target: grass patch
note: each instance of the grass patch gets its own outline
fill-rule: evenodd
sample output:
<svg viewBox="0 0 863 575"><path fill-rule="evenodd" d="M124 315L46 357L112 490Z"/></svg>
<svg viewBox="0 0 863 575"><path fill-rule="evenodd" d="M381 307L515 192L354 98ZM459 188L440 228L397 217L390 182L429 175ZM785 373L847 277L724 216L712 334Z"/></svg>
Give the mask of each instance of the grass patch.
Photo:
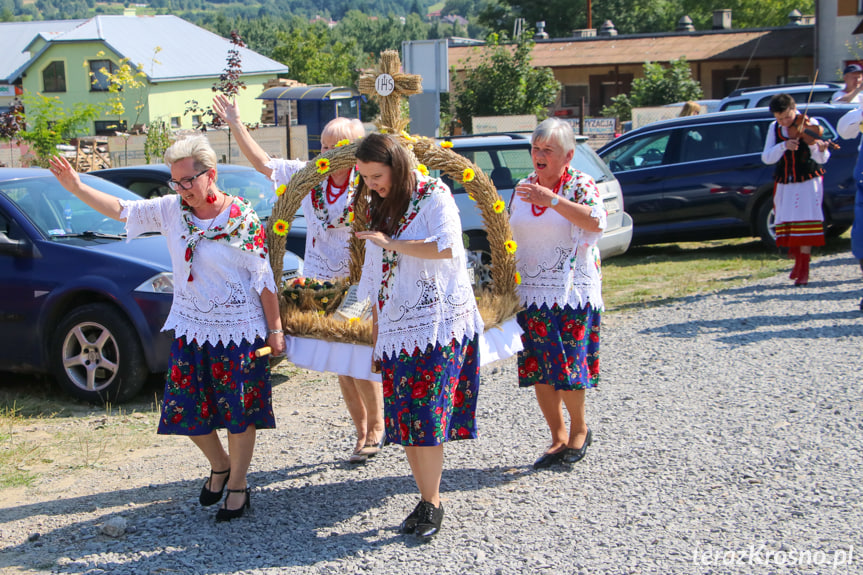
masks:
<svg viewBox="0 0 863 575"><path fill-rule="evenodd" d="M757 240L746 238L741 239L686 243L663 244L633 247L625 254L603 261L603 298L608 312L631 310L649 306L666 304L688 296L725 289L768 277L790 268L791 261L776 249L766 247ZM814 254L817 262L818 255L837 253L850 250L850 231L837 238L829 238L825 247L815 249Z"/></svg>

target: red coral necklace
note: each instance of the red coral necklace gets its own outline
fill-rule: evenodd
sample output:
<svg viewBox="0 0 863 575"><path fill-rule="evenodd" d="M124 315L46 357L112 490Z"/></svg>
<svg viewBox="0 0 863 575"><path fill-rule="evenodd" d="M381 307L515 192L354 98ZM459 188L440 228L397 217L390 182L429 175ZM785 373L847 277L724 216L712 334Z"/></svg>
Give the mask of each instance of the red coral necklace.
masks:
<svg viewBox="0 0 863 575"><path fill-rule="evenodd" d="M347 188L349 183L350 177L347 178L343 184L339 187L334 186L332 177L327 178L326 199L329 204L333 204L343 195ZM335 188L335 192L332 190Z"/></svg>
<svg viewBox="0 0 863 575"><path fill-rule="evenodd" d="M562 186L570 180L570 176L569 171L565 169L563 174L553 190L553 194L557 195ZM532 214L537 217L541 216L548 208L547 206L539 206L535 204L531 204Z"/></svg>

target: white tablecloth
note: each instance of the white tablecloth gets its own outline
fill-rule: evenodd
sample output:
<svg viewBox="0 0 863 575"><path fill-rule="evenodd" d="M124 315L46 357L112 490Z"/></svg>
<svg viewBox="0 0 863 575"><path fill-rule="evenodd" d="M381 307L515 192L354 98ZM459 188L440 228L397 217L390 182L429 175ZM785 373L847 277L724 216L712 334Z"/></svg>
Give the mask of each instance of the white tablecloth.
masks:
<svg viewBox="0 0 863 575"><path fill-rule="evenodd" d="M300 367L322 372L329 372L374 381L381 381L381 376L371 372L372 346L331 342L316 339L293 336L286 336L286 356L288 360ZM481 366L510 357L522 349L521 335L522 331L515 318L511 318L500 326L486 330L479 338L479 357Z"/></svg>

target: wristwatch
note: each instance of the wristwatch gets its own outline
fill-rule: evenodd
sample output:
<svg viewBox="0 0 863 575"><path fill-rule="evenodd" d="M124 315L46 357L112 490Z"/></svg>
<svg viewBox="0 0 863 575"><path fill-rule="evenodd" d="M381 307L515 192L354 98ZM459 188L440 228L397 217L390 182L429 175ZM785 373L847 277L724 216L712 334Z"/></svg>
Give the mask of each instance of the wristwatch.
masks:
<svg viewBox="0 0 863 575"><path fill-rule="evenodd" d="M553 197L550 202L550 206L553 207L557 206L559 202L560 198L560 196L554 193Z"/></svg>

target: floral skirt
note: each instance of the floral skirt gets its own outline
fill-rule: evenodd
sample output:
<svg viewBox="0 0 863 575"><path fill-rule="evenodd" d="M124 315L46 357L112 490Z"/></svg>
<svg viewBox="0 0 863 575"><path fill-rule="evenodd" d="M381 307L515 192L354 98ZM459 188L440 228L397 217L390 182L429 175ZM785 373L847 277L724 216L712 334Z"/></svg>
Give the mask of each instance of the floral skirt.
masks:
<svg viewBox="0 0 863 575"><path fill-rule="evenodd" d="M382 361L382 372L385 422L387 438L390 443L412 446L435 446L449 440L468 439L476 438L476 405L479 383L478 335L471 339L465 336L460 344L454 338L449 345L429 345L422 354L417 348L411 356L404 350L397 356L389 358L385 352Z"/></svg>
<svg viewBox="0 0 863 575"><path fill-rule="evenodd" d="M217 429L225 428L231 433L243 433L250 424L259 429L275 428L275 421L271 401L269 357L249 360L250 352L265 345L260 337L252 345L244 338L239 345L232 341L227 345L205 343L201 346L194 340L188 344L184 336L174 340L171 350L171 366L166 382L158 433L194 436L208 434Z"/></svg>
<svg viewBox="0 0 863 575"><path fill-rule="evenodd" d="M518 353L519 387L528 387L538 383L551 385L558 390L565 391L591 388L598 385L601 312L589 305L575 309L568 306L561 307L555 304L550 310L544 303L540 308L533 304L518 314L517 319L524 332L522 336L523 350Z"/></svg>

